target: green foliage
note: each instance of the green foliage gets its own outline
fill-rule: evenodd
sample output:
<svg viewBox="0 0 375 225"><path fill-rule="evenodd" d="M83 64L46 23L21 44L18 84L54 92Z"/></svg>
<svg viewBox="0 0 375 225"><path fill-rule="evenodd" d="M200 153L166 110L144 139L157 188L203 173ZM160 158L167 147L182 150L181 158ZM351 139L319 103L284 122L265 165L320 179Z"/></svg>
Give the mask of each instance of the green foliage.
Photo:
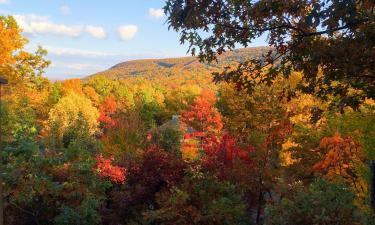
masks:
<svg viewBox="0 0 375 225"><path fill-rule="evenodd" d="M97 210L104 190L104 184L102 184L92 170L93 160L93 152L89 150L92 146L75 145L58 152L46 149L39 143L35 139L35 131L26 138L25 134L21 135L16 134L17 139L13 142L6 145L3 156L5 164L4 173L5 190L8 204L4 211L9 224L51 224L53 220L58 224L97 224L100 217ZM86 220L88 223L81 223Z"/></svg>
<svg viewBox="0 0 375 225"><path fill-rule="evenodd" d="M50 100L52 104L55 104L59 101L62 96L62 87L61 82L55 82L52 86L52 88L50 96Z"/></svg>
<svg viewBox="0 0 375 225"><path fill-rule="evenodd" d="M60 208L62 212L56 217L55 216L54 223L57 225L69 225L73 224L80 225L93 225L100 224L100 217L97 212L97 209L99 205L99 203L98 199L94 196L90 197L92 198L85 199L85 201L77 208L73 208L69 206L64 205Z"/></svg>
<svg viewBox="0 0 375 225"><path fill-rule="evenodd" d="M112 91L114 84L114 82L104 76L96 76L88 81L87 84L95 89L96 92L102 96L106 96L110 94Z"/></svg>
<svg viewBox="0 0 375 225"><path fill-rule="evenodd" d="M250 221L247 217L246 206L241 193L236 190L236 187L226 182L219 182L209 177L205 176L205 177L196 179L187 177L182 184L167 191L162 192L157 195L157 202L160 208L156 210L151 210L145 213L144 214L149 223L176 224L228 224L250 224Z"/></svg>
<svg viewBox="0 0 375 225"><path fill-rule="evenodd" d="M266 209L266 219L265 224L270 225L287 225L292 224L299 225L312 224L310 225L325 224L353 224L360 223L361 218L354 203L355 196L346 185L330 183L324 180L317 180L309 186L305 191L303 187L297 187L289 197L280 199L280 202L273 205L269 205Z"/></svg>
<svg viewBox="0 0 375 225"><path fill-rule="evenodd" d="M159 146L166 151L173 153L177 155L181 156L181 141L183 137L183 132L182 132L180 127L178 125L180 124L173 124L173 120L156 129L152 132L152 142Z"/></svg>

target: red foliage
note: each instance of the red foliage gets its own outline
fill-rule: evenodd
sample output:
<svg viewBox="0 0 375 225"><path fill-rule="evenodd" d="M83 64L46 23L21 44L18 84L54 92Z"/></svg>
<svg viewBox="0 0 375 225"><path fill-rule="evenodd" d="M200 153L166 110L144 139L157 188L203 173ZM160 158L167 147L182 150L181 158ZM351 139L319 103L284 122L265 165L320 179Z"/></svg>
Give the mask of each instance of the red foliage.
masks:
<svg viewBox="0 0 375 225"><path fill-rule="evenodd" d="M96 164L94 169L97 171L100 178L104 179L108 178L109 179L113 182L122 184L125 182L126 176L126 172L127 172L126 168L121 167L112 165L113 159L114 158L107 159L105 158L101 155L100 155L96 157Z"/></svg>
<svg viewBox="0 0 375 225"><path fill-rule="evenodd" d="M238 160L247 165L251 165L252 161L249 154L255 151L254 147L250 145L245 148L241 148L237 146L235 138L232 137L226 134L220 139L214 137L206 138L203 144L203 148L206 155L205 162L207 166L215 166L232 167L234 162Z"/></svg>
<svg viewBox="0 0 375 225"><path fill-rule="evenodd" d="M223 124L221 116L214 106L215 102L215 98L214 94L210 91L202 91L201 95L197 97L193 103L186 111L182 112L181 120L187 125L193 127L196 131L201 132L207 133L214 132L219 132L223 128Z"/></svg>
<svg viewBox="0 0 375 225"><path fill-rule="evenodd" d="M105 128L109 128L115 126L116 124L116 120L111 117L115 114L115 113L117 109L117 105L115 97L111 95L106 97L105 98L99 108L100 114L99 118L98 119L99 122L102 123Z"/></svg>
<svg viewBox="0 0 375 225"><path fill-rule="evenodd" d="M142 183L147 186L152 185L163 183L164 184L173 185L179 182L182 178L184 174L185 164L183 160L175 155L167 152L161 149L156 146L152 145L147 148L143 154L143 159L141 163L136 166L131 168L132 172L131 171L132 176L136 183Z"/></svg>

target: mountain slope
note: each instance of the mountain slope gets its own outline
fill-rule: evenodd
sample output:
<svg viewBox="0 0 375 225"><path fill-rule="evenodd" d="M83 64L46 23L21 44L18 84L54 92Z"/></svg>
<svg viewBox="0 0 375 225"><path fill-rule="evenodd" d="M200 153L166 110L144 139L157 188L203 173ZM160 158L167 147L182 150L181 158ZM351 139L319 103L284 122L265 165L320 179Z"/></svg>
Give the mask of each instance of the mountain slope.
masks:
<svg viewBox="0 0 375 225"><path fill-rule="evenodd" d="M270 49L267 47L255 47L253 48L247 48L239 49L229 52L223 53L218 59L218 63L200 63L196 57L183 57L179 58L157 59L136 60L123 62L116 65L107 70L94 74L86 78L89 78L101 75L111 79L120 79L143 78L151 80L163 80L163 78L174 79L181 79L183 75L187 80L193 79L197 76L203 77L210 76L212 72L220 71L225 66L234 62L241 62L253 58L259 58Z"/></svg>

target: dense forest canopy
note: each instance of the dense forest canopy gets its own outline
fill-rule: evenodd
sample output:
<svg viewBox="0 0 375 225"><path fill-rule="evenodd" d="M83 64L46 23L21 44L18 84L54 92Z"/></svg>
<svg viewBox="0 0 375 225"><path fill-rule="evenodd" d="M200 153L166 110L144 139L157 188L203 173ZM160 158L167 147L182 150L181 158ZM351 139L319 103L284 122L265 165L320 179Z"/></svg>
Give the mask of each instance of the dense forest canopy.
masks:
<svg viewBox="0 0 375 225"><path fill-rule="evenodd" d="M42 76L50 63L45 57L47 53L41 46L33 53L25 51L27 40L12 16L0 16L0 72L9 82L1 87L1 173L3 192L4 224L21 225L84 225L167 224L232 225L264 224L268 225L375 224L374 212L370 205L369 191L370 179L369 162L375 159L375 134L374 67L374 3L369 1L225 1L177 0L166 2L165 10L171 27L181 32L182 41L187 41L199 51L201 62L193 57L157 60L140 60L121 63L107 70L82 79L74 79L52 82ZM245 45L264 32L269 32L270 47L242 49L227 52L239 43ZM216 74L216 81L227 81L214 83L212 73ZM203 37L200 28L210 35Z"/></svg>

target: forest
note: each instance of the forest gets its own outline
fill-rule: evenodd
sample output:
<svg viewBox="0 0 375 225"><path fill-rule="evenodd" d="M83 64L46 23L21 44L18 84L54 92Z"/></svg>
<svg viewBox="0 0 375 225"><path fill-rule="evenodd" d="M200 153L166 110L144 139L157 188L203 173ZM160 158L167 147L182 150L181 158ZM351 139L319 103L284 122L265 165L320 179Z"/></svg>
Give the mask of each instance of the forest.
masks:
<svg viewBox="0 0 375 225"><path fill-rule="evenodd" d="M336 225L375 224L375 216L370 199L370 162L375 159L375 103L374 99L375 31L374 1L330 1L335 8L315 5L309 12L301 10L309 1L294 1L301 3L292 5L283 0L276 6L261 0L258 5L247 6L249 1L176 1L168 0L164 9L167 15L169 27L181 33L181 40L191 44L190 51L199 58L186 58L129 62L81 79L51 81L43 76L50 63L46 58L47 51L40 47L33 53L24 49L28 41L13 16L0 16L0 76L8 80L8 84L1 85L1 182L4 225L123 225L130 224L155 225L159 224L242 225L260 224L273 225ZM270 32L270 47L235 50L235 43L245 44L258 32ZM276 26L285 11L296 17L308 14L313 19L290 23L298 28L282 27L261 30L262 26ZM357 23L352 23L341 4L355 2L355 13L350 16L363 18ZM310 26L303 31L304 39L296 33L301 26ZM199 29L212 29L211 36L199 33ZM326 36L319 36L314 28L327 30ZM273 17L260 11L270 6ZM251 15L244 15L244 6L250 7ZM239 24L237 17L252 22ZM291 33L291 38L285 38L286 30ZM338 30L334 26L346 26ZM232 28L241 25L243 29Z"/></svg>

